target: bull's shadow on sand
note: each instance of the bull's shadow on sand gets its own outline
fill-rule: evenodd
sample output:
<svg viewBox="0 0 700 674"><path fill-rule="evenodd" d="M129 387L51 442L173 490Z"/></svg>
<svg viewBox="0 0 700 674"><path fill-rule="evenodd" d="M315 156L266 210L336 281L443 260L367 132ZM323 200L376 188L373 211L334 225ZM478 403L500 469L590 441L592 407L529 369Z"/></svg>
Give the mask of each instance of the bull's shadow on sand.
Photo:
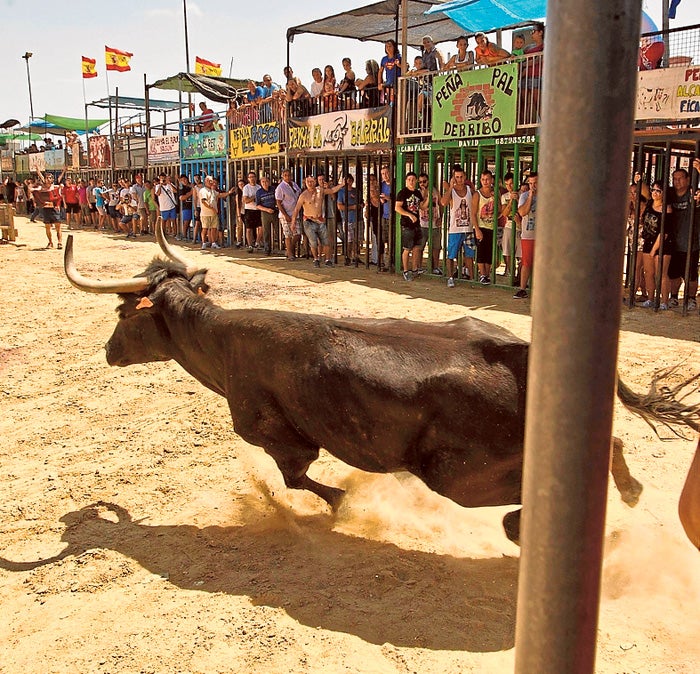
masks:
<svg viewBox="0 0 700 674"><path fill-rule="evenodd" d="M490 652L511 649L514 645L518 560L510 557L467 559L402 549L394 545L351 536L331 530L329 517L297 518L288 526L271 530L257 523L229 527L181 525L152 526L132 520L127 510L115 504L99 503L65 514L60 520L67 526L62 538L67 547L55 557L34 562L13 562L0 557L0 568L15 572L27 571L98 548L116 551L182 589L250 597L254 604L282 608L293 618L304 625L355 635L370 643L444 650Z"/></svg>

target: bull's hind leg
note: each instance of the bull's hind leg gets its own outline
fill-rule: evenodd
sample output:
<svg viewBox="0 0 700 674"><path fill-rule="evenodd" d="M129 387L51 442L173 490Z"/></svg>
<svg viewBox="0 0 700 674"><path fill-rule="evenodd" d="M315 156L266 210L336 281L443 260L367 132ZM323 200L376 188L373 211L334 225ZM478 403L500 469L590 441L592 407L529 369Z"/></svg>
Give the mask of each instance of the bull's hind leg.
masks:
<svg viewBox="0 0 700 674"><path fill-rule="evenodd" d="M620 438L613 437L612 441L610 469L613 479L624 503L631 507L636 506L643 490L643 485L633 477L631 475L623 453L623 444Z"/></svg>

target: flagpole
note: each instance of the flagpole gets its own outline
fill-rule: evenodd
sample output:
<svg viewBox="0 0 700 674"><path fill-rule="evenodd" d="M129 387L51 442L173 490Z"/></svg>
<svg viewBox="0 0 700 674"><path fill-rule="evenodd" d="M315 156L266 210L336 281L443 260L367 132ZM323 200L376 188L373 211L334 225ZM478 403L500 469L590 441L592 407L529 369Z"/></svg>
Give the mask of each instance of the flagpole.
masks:
<svg viewBox="0 0 700 674"><path fill-rule="evenodd" d="M183 0L184 29L185 50L186 60L186 71L189 75L190 71L190 64L189 47L188 34L187 11L187 4L186 0Z"/></svg>
<svg viewBox="0 0 700 674"><path fill-rule="evenodd" d="M87 104L86 99L85 78L83 73L82 82L83 98L84 102L85 120L85 146L86 152L89 158L89 149L88 126L88 108ZM80 167L80 161L79 164Z"/></svg>

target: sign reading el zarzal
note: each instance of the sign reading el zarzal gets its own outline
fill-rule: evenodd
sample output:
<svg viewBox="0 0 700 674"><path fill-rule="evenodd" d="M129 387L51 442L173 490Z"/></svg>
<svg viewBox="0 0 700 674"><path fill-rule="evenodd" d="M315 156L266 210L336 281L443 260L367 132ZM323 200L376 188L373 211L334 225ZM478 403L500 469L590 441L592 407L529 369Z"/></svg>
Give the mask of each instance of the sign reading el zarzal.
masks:
<svg viewBox="0 0 700 674"><path fill-rule="evenodd" d="M186 135L182 137L181 153L183 159L187 160L192 159L200 159L224 157L226 153L226 140L225 131L211 131L213 132L195 133Z"/></svg>
<svg viewBox="0 0 700 674"><path fill-rule="evenodd" d="M433 80L433 110L432 127L433 139L438 140L473 138L514 134L516 127L517 97L517 64L506 64L499 66L468 71L456 71L448 74L435 76Z"/></svg>
<svg viewBox="0 0 700 674"><path fill-rule="evenodd" d="M239 127L231 130L230 135L230 157L235 159L275 154L279 154L280 128L278 122L271 122Z"/></svg>
<svg viewBox="0 0 700 674"><path fill-rule="evenodd" d="M179 135L169 135L157 136L148 138L148 157L149 163L171 163L179 161Z"/></svg>
<svg viewBox="0 0 700 674"><path fill-rule="evenodd" d="M376 150L390 147L391 137L391 109L387 107L339 111L310 117L289 120L289 128L288 151L293 152L318 152L360 150Z"/></svg>
<svg viewBox="0 0 700 674"><path fill-rule="evenodd" d="M639 74L635 120L659 119L674 120L696 118L700 118L700 67L692 66L690 67L678 67L644 71Z"/></svg>

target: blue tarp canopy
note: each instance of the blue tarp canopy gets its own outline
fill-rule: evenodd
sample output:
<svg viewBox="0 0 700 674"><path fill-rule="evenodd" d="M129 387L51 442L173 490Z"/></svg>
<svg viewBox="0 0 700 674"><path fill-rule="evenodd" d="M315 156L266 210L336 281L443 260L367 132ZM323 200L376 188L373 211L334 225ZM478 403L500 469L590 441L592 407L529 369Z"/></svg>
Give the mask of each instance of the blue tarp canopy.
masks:
<svg viewBox="0 0 700 674"><path fill-rule="evenodd" d="M508 0L507 2L499 0L452 0L454 1L434 5L424 13L429 14L444 13L454 22L468 32L473 33L481 31L485 32L516 27L528 22L532 22L542 19L546 16L547 0Z"/></svg>
<svg viewBox="0 0 700 674"><path fill-rule="evenodd" d="M64 135L70 131L74 131L81 135L85 135L85 120L77 118L64 118L52 117L56 120L61 119L65 122L61 124L57 124L50 122L45 119L35 119L21 128L20 131L33 132L41 132L53 135ZM108 119L88 120L88 132L95 132L99 127L109 123ZM82 128L72 128L78 124L82 124ZM47 115L44 117L51 117L53 116Z"/></svg>

